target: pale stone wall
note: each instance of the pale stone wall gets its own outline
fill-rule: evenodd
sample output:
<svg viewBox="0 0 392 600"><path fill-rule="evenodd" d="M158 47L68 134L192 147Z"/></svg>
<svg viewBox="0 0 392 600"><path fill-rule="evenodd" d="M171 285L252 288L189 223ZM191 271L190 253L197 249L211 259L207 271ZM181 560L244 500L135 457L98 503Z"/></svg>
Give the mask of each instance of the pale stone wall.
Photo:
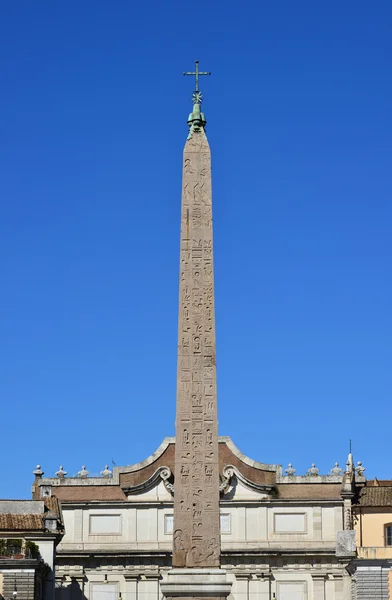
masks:
<svg viewBox="0 0 392 600"><path fill-rule="evenodd" d="M47 540L40 538L35 539L31 538L29 539L38 545L41 556L45 563L49 565L51 569L54 569L54 560L55 548L53 540Z"/></svg>
<svg viewBox="0 0 392 600"><path fill-rule="evenodd" d="M222 503L220 512L223 529L221 536L223 548L228 549L257 544L274 547L328 547L333 548L336 542L336 532L342 529L342 506L333 504L293 506L287 505L262 504L234 505ZM172 503L137 505L133 502L128 506L94 508L90 506L75 509L64 504L63 511L66 533L58 550L70 550L117 549L150 545L151 549L163 548L171 549L172 540L171 517L173 513ZM100 525L103 533L98 533Z"/></svg>
<svg viewBox="0 0 392 600"><path fill-rule="evenodd" d="M221 520L222 567L227 571L233 584L230 600L270 600L275 592L277 600L347 600L350 596L350 579L344 564L335 559L336 533L343 528L342 504L337 501L312 502L268 501L260 500L257 494L247 491L245 500L239 485L237 491L242 500L222 500L220 508ZM159 583L171 567L173 501L156 502L156 493L154 499L144 503L133 499L126 503L99 503L99 509L89 504L63 504L63 514L66 527L66 533L59 547L57 576L66 578L65 586L58 593L57 600L119 600L120 591L122 600L161 600ZM121 533L96 535L91 534L91 515L118 515L121 526ZM79 552L91 551L91 559L86 558L82 566ZM77 580L71 577L76 568L82 571ZM131 554L131 558L121 558L121 552ZM143 559L143 553L157 553ZM106 573L109 584L103 583ZM65 550L69 558L62 557Z"/></svg>

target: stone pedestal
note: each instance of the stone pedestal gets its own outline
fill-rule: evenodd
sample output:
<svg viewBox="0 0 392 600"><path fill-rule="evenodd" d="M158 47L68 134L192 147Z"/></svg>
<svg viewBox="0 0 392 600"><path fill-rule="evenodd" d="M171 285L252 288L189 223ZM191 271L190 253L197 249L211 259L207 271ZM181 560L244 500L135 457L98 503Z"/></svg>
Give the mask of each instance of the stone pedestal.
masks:
<svg viewBox="0 0 392 600"><path fill-rule="evenodd" d="M190 569L188 568L183 569L175 568L169 571L165 580L161 581L160 585L163 596L168 599L185 600L185 599L194 598L206 600L225 600L230 593L232 584L227 580L227 576L224 570L217 568Z"/></svg>

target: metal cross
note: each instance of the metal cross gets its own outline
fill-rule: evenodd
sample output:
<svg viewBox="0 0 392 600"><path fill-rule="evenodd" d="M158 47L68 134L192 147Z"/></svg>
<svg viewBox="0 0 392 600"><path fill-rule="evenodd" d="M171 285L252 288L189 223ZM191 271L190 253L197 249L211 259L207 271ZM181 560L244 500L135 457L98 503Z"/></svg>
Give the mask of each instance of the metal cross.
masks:
<svg viewBox="0 0 392 600"><path fill-rule="evenodd" d="M199 92L199 76L204 75L211 75L211 72L200 72L199 69L199 62L197 59L195 62L195 72L184 72L183 75L186 76L195 76L196 83L195 92Z"/></svg>

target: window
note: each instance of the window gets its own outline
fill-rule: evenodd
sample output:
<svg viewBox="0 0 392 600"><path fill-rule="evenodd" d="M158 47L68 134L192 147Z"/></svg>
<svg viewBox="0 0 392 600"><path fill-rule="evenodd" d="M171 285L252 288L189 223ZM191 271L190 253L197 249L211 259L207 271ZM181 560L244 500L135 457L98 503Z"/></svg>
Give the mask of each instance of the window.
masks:
<svg viewBox="0 0 392 600"><path fill-rule="evenodd" d="M164 517L164 533L167 534L173 534L173 515L167 514L165 514Z"/></svg>
<svg viewBox="0 0 392 600"><path fill-rule="evenodd" d="M389 524L385 526L385 545L388 546L392 546L392 524Z"/></svg>
<svg viewBox="0 0 392 600"><path fill-rule="evenodd" d="M220 517L220 530L222 534L230 534L231 532L231 515L229 514L221 514Z"/></svg>

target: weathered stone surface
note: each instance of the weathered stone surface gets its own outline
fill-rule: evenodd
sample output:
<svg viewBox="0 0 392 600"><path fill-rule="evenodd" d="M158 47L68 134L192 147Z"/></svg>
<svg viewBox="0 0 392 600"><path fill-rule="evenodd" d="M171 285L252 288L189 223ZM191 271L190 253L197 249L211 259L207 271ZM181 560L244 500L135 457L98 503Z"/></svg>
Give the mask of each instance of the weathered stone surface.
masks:
<svg viewBox="0 0 392 600"><path fill-rule="evenodd" d="M336 539L336 556L341 557L347 557L356 554L356 532L353 530L346 530L344 531L338 531Z"/></svg>
<svg viewBox="0 0 392 600"><path fill-rule="evenodd" d="M173 567L218 567L220 563L219 492L216 375L216 356L214 300L212 221L211 174L210 151L204 128L193 132L185 145L183 161L179 316L178 347L175 477Z"/></svg>

